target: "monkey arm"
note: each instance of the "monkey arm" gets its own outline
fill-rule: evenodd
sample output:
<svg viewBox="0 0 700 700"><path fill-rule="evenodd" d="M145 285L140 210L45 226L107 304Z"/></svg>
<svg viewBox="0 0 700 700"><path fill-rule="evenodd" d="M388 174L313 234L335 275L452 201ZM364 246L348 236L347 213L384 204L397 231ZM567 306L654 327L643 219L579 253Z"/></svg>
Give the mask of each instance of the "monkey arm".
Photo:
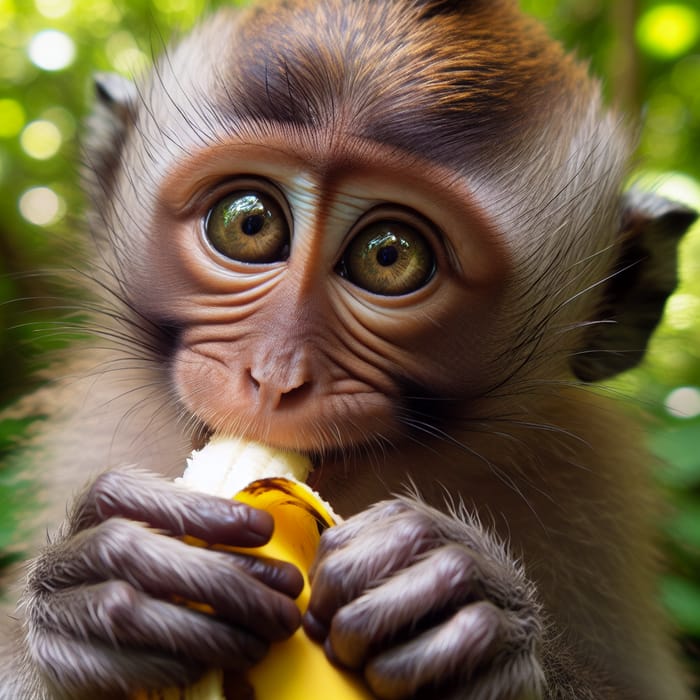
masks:
<svg viewBox="0 0 700 700"><path fill-rule="evenodd" d="M545 637L542 648L542 655L547 684L546 700L635 700L638 696L632 691L622 688L610 678L606 672L596 667L590 659L583 659L565 646L556 627L550 627Z"/></svg>

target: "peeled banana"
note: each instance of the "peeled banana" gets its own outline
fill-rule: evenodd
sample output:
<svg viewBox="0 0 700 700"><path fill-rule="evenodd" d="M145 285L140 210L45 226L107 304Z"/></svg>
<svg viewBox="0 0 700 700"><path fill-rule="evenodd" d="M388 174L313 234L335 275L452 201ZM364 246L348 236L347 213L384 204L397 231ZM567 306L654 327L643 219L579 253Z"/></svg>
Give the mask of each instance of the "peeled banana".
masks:
<svg viewBox="0 0 700 700"><path fill-rule="evenodd" d="M302 613L307 609L310 593L308 574L323 529L332 526L337 519L330 506L304 483L312 468L310 461L301 455L234 438L214 438L201 450L192 454L185 472L178 482L188 488L227 498L233 498L269 512L274 517L275 527L272 538L264 547L244 549L246 553L287 561L297 566L304 576L304 588L296 602ZM307 638L300 628L290 639L273 645L265 658L247 673L248 680L255 690L256 700L368 700L372 697L359 677L330 665L321 647ZM219 670L211 670L197 683L187 688L171 688L155 691L139 691L131 700L227 700L223 688L223 673Z"/></svg>

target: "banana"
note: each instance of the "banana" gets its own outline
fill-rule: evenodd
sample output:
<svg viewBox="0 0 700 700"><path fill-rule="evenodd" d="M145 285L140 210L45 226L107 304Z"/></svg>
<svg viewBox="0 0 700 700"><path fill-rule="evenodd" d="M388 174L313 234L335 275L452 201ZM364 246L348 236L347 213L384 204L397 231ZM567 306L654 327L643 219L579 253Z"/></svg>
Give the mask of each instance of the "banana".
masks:
<svg viewBox="0 0 700 700"><path fill-rule="evenodd" d="M264 547L244 549L246 553L291 562L303 573L304 587L296 602L302 614L306 609L310 595L308 576L322 530L335 524L338 519L331 507L304 483L312 468L310 461L302 455L289 451L280 450L236 438L214 437L203 449L192 454L182 478L175 480L184 487L227 498L232 498L268 511L274 517L275 527L272 539ZM273 645L265 658L248 672L247 677L254 689L256 700L369 700L372 696L359 677L330 664L321 647L313 643L300 628L290 639ZM186 688L171 688L155 691L140 691L132 696L132 700L226 700L222 670L210 670L198 683ZM191 606L208 613L207 607L193 602ZM207 547L207 543L192 540L191 544Z"/></svg>

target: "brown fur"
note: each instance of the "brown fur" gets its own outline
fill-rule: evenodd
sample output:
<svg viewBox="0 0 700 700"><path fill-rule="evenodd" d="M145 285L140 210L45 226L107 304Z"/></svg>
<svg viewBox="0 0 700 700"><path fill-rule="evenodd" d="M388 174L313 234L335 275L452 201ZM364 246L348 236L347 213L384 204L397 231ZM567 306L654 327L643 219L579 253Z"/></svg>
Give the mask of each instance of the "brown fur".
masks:
<svg viewBox="0 0 700 700"><path fill-rule="evenodd" d="M55 371L62 378L26 402L54 414L28 452L43 487L34 553L46 528L51 538L13 590L23 602L3 620L0 699L120 697L133 688L193 680L208 663L225 666L234 677L301 622L291 599L299 588L298 573L283 565L189 547L173 535L212 533L225 544L249 544L257 538L248 511L204 496L185 496L167 481L181 472L186 454L211 432L230 433L310 453L316 462L313 483L348 521L325 534L314 572L312 604L303 624L335 660L359 670L379 698L605 700L689 697L665 623L654 602L657 559L652 528L658 507L639 430L609 399L573 378L600 379L635 363L675 282L673 243L694 219L693 213L649 195L620 196L630 145L618 118L602 107L597 83L510 2L375 0L278 1L243 11L221 11L179 42L135 88L113 76L100 78L99 105L87 142L85 186L94 203L88 215L93 247L84 280L96 297L89 322L97 338ZM436 274L425 286L406 296L373 296L337 274L347 242L376 215L419 221L436 256ZM242 183L279 198L292 226L289 259L251 267L213 253L203 235L207 211ZM215 619L169 603L173 594L213 604ZM618 319L625 332L608 331Z"/></svg>

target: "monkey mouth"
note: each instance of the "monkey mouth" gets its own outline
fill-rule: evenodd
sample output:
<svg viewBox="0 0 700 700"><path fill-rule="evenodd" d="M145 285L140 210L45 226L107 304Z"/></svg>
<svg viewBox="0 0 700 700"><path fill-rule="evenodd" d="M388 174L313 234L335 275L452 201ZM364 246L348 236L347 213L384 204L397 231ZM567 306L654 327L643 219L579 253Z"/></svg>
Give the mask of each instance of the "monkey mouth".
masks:
<svg viewBox="0 0 700 700"><path fill-rule="evenodd" d="M349 455L355 448L349 448L338 447L334 448L326 448L322 450L305 450L301 449L293 450L308 458L312 465L312 470L307 480L307 484L316 490L323 481L329 464L337 463L341 464L347 463ZM218 431L193 415L193 419L197 419L197 426L193 429L190 442L192 451L201 450ZM249 438L242 434L236 437ZM276 447L285 447L278 445L269 445Z"/></svg>
<svg viewBox="0 0 700 700"><path fill-rule="evenodd" d="M348 440L342 443L320 445L304 448L272 441L267 441L259 436L237 432L226 433L226 431L206 423L198 417L193 415L191 421L192 426L197 421L198 426L193 430L191 442L193 451L202 449L214 435L226 435L256 442L273 448L290 450L309 459L312 467L305 483L317 493L325 494L337 488L341 488L341 484L370 468L381 469L384 461L390 457L396 445L395 435L383 434L379 436L376 432L365 431L363 435L365 439L358 440L356 434L354 440Z"/></svg>

